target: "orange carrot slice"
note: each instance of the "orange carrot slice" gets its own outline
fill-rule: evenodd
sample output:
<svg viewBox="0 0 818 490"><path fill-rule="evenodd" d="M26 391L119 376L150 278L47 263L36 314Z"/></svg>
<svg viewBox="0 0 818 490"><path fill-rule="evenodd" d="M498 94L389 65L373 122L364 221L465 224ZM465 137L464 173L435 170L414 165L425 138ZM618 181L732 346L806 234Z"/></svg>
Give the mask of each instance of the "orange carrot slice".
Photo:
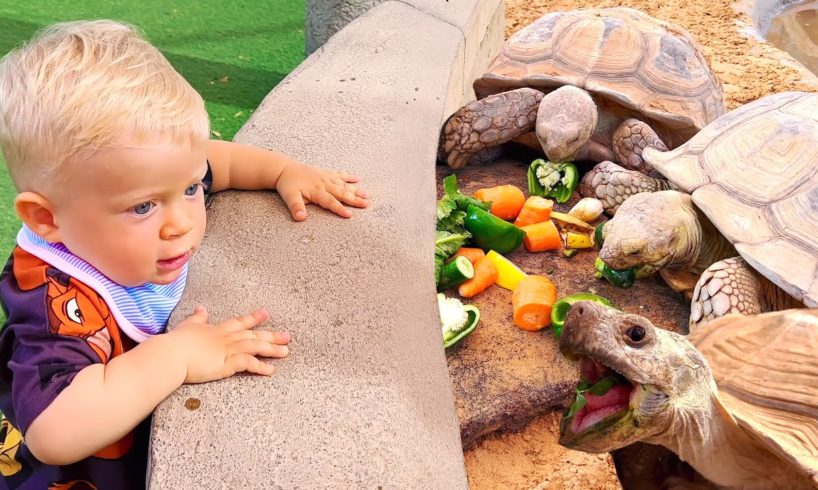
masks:
<svg viewBox="0 0 818 490"><path fill-rule="evenodd" d="M483 256L474 263L475 270L473 278L466 281L459 286L458 291L460 295L465 298L470 298L484 291L496 282L498 275L498 271L493 261Z"/></svg>
<svg viewBox="0 0 818 490"><path fill-rule="evenodd" d="M530 275L521 280L513 292L512 299L514 323L521 329L529 331L538 331L551 324L551 312L557 296L556 286L548 277L536 275Z"/></svg>
<svg viewBox="0 0 818 490"><path fill-rule="evenodd" d="M476 262L481 258L485 257L485 253L482 249L478 248L465 247L461 247L455 254L452 258L459 256L465 256L471 263L476 265Z"/></svg>
<svg viewBox="0 0 818 490"><path fill-rule="evenodd" d="M516 226L520 227L543 222L549 219L553 208L553 201L539 196L530 196L525 202L523 207L520 211L514 223Z"/></svg>
<svg viewBox="0 0 818 490"><path fill-rule="evenodd" d="M521 228L525 233L524 246L530 252L538 252L548 250L557 250L561 248L562 243L560 234L556 226L553 221L549 220L544 222L525 226Z"/></svg>
<svg viewBox="0 0 818 490"><path fill-rule="evenodd" d="M525 197L523 191L519 188L513 185L503 185L490 188L480 189L474 193L474 197L479 200L492 202L490 212L496 216L506 220L510 220L517 217L525 202Z"/></svg>

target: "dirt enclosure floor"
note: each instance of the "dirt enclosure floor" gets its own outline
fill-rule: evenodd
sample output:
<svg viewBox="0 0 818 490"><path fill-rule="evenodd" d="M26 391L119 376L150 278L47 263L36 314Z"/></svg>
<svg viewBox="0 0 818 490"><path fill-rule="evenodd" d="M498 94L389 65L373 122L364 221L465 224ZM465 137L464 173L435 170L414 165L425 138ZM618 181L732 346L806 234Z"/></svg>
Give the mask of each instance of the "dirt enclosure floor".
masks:
<svg viewBox="0 0 818 490"><path fill-rule="evenodd" d="M741 10L741 6L725 0L633 0L627 1L605 0L505 0L505 38L546 13L577 8L626 6L638 9L652 16L677 24L690 32L702 48L715 74L723 86L729 110L765 95L790 90L817 91L814 78L791 66L791 58L768 44L742 33L753 23ZM620 489L610 455L595 455L566 450L557 444L561 413L551 412L536 419L520 432L490 436L464 455L472 489Z"/></svg>

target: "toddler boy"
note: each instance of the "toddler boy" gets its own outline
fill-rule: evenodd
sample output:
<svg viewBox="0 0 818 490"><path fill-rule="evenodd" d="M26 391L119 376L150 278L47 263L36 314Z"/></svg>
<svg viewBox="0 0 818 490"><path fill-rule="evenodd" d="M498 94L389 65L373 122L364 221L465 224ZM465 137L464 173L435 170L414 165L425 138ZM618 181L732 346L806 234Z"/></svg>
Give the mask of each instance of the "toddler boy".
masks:
<svg viewBox="0 0 818 490"><path fill-rule="evenodd" d="M53 25L0 61L0 144L18 194L13 207L23 223L12 255L0 276L0 296L8 319L0 334L0 446L0 474L6 488L144 488L149 415L161 401L182 384L221 379L242 371L270 375L273 368L258 357L286 357L289 334L252 329L268 318L264 309L211 326L202 306L170 333L165 333L166 322L184 290L188 261L200 246L205 228L205 193L229 189L276 189L297 221L306 218L305 202L313 202L346 218L352 215L344 205L367 207L368 194L355 186L356 176L306 166L279 153L208 139L209 123L202 98L152 46L127 25L110 21L82 21Z"/></svg>

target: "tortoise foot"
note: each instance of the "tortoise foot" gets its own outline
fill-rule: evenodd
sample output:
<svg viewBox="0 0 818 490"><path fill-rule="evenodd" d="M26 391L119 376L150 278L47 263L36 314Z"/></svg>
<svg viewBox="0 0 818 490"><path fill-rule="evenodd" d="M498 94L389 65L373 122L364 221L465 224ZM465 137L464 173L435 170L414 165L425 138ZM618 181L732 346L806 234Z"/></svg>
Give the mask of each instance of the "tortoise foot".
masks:
<svg viewBox="0 0 818 490"><path fill-rule="evenodd" d="M764 311L762 297L763 297L762 284L758 273L753 269L740 257L733 257L716 262L703 272L695 288L691 304L691 313L689 323L690 332L694 331L699 325L728 314L754 315Z"/></svg>
<svg viewBox="0 0 818 490"><path fill-rule="evenodd" d="M622 122L614 132L612 140L613 151L619 164L626 168L639 171L649 175L653 170L652 166L642 158L642 151L647 147L652 147L659 151L665 152L669 150L652 128L647 124L637 119L631 118Z"/></svg>
<svg viewBox="0 0 818 490"><path fill-rule="evenodd" d="M466 105L451 116L444 126L441 141L443 153L447 164L454 169L459 169L466 165L473 155L484 149L497 146L534 129L538 107L543 95L540 91L529 88L523 88L493 95Z"/></svg>
<svg viewBox="0 0 818 490"><path fill-rule="evenodd" d="M620 205L629 197L637 193L665 190L669 188L667 181L651 177L634 170L629 170L609 161L605 161L598 164L584 176L579 186L579 192L584 197L591 197L599 199L603 204L603 208L608 215L613 216Z"/></svg>

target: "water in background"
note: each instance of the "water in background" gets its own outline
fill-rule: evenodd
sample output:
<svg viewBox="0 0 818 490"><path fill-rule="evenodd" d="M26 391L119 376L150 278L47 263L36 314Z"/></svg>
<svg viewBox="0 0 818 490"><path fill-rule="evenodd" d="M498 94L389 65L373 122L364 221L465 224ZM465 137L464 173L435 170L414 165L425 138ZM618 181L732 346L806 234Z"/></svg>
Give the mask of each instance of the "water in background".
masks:
<svg viewBox="0 0 818 490"><path fill-rule="evenodd" d="M773 19L767 34L767 39L774 45L790 54L818 76L818 0L808 0L784 11Z"/></svg>

